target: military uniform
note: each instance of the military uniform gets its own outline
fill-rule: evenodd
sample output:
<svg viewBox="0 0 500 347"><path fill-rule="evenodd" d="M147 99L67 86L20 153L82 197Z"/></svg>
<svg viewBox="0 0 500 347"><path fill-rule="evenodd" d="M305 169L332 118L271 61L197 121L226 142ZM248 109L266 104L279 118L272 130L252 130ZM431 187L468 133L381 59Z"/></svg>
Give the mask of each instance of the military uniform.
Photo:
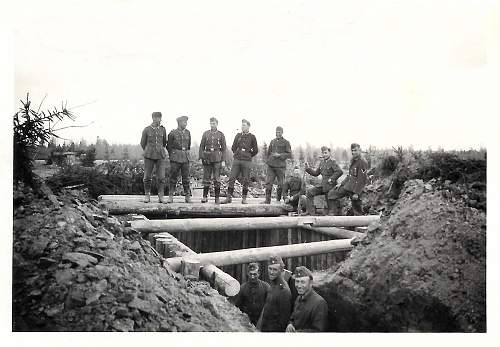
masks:
<svg viewBox="0 0 500 347"><path fill-rule="evenodd" d="M290 142L282 137L273 139L270 143L266 154L267 160L266 190L266 202L270 201L273 184L276 178L278 185L277 188L277 200L280 201L282 194L283 184L286 168L286 159L292 159ZM273 156L273 154L277 154L277 156Z"/></svg>
<svg viewBox="0 0 500 347"><path fill-rule="evenodd" d="M270 285L266 282L259 279L255 282L248 281L241 286L240 291L237 296L235 302L235 306L248 315L251 323L257 326L257 323L263 308L266 301L267 296L270 289Z"/></svg>
<svg viewBox="0 0 500 347"><path fill-rule="evenodd" d="M368 164L365 159L361 157L351 159L351 161L348 175L344 180L339 188L340 189L331 190L328 194L328 200L331 200L334 205L335 214L340 214L340 199L346 196L350 196L354 215L361 215L363 214L361 202L361 195L367 180L367 176ZM358 194L358 199L351 199L354 194Z"/></svg>
<svg viewBox="0 0 500 347"><path fill-rule="evenodd" d="M179 169L181 171L182 183L185 195L190 196L191 194L190 189L189 174L190 156L191 136L189 130L177 128L172 130L168 135L167 148L170 155L171 170L170 171L170 191L173 193L176 187Z"/></svg>
<svg viewBox="0 0 500 347"><path fill-rule="evenodd" d="M291 314L290 322L294 327L297 332L321 332L326 331L328 320L328 307L326 301L312 288L304 295L300 295L296 298L292 315Z"/></svg>
<svg viewBox="0 0 500 347"><path fill-rule="evenodd" d="M266 301L262 311L261 317L258 323L258 328L263 332L284 332L288 323L291 311L291 291L286 281L280 276L273 281L271 281L271 287L266 299Z"/></svg>
<svg viewBox="0 0 500 347"><path fill-rule="evenodd" d="M236 135L231 148L233 153L233 158L234 158L228 183L228 196L232 196L234 189L234 185L237 178L241 173L243 186L242 193L243 198L247 196L250 176L251 162L252 158L258 153L258 149L256 137L249 132L245 133L243 132Z"/></svg>
<svg viewBox="0 0 500 347"><path fill-rule="evenodd" d="M320 186L309 188L306 193L308 212L310 214L314 214L313 198L317 195L326 194L330 191L336 186L338 178L342 176L343 172L337 163L331 157L326 160L322 160L318 168L314 169L310 168L306 168L306 172L313 176L317 176L322 175L322 181Z"/></svg>
<svg viewBox="0 0 500 347"><path fill-rule="evenodd" d="M224 134L218 130L208 130L203 133L199 149L199 157L202 161L203 167L203 175L204 197L206 197L210 184L210 180L213 176L214 188L216 197L218 197L220 192L220 184L221 186L220 173L222 162L225 158L226 142Z"/></svg>
<svg viewBox="0 0 500 347"><path fill-rule="evenodd" d="M290 196L289 204L294 207L295 211L302 212L298 210L299 201L301 206L305 206L306 200L305 194L306 192L306 186L304 180L301 178L292 176L287 179L283 185L283 196L286 197Z"/></svg>
<svg viewBox="0 0 500 347"><path fill-rule="evenodd" d="M158 185L158 190L162 196L165 182L165 173L166 163L168 159L168 155L165 149L167 142L167 137L165 128L162 126L154 127L151 125L146 127L145 127L142 133L140 144L143 150L144 161L145 167L143 180L145 193L149 195L151 190L152 174L153 168L156 167L156 174Z"/></svg>

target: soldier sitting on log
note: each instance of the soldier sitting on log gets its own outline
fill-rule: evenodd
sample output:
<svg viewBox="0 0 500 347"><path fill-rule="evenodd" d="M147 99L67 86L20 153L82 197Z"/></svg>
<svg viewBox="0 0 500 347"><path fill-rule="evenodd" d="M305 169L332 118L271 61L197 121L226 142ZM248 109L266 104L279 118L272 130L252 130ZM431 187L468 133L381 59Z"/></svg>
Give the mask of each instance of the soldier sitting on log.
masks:
<svg viewBox="0 0 500 347"><path fill-rule="evenodd" d="M328 321L328 307L326 301L312 288L313 276L310 270L303 266L297 266L294 272L295 286L299 295L296 299L290 321L286 329L286 332L323 332L326 330Z"/></svg>
<svg viewBox="0 0 500 347"><path fill-rule="evenodd" d="M328 192L327 200L329 206L332 206L334 215L341 215L340 199L346 196L350 197L352 206L353 214L358 216L363 214L361 200L361 195L367 180L368 163L361 155L361 150L360 145L356 143L351 143L351 149L352 157L348 174L339 187Z"/></svg>
<svg viewBox="0 0 500 347"><path fill-rule="evenodd" d="M166 164L168 160L168 155L165 149L167 142L167 137L165 128L161 125L160 126L162 116L161 112L152 112L152 124L148 126L143 130L140 143L143 150L144 162L144 177L143 179L145 195L144 202L149 203L150 201L151 187L152 179L151 179L153 168L156 168L156 175L158 187L158 197L160 203L164 203L163 196L164 198L165 174Z"/></svg>
<svg viewBox="0 0 500 347"><path fill-rule="evenodd" d="M331 151L329 147L324 146L320 148L322 152L321 160L319 167L315 169L309 168L307 161L305 164L305 168L306 172L313 176L317 176L322 175L322 180L321 185L308 189L306 193L307 200L306 203L307 213L310 215L314 215L315 211L313 199L317 195L327 195L336 186L338 178L342 176L343 172L339 166L333 158L331 158ZM333 208L332 201L327 199L328 205L328 214L333 214Z"/></svg>
<svg viewBox="0 0 500 347"><path fill-rule="evenodd" d="M257 325L258 320L262 311L270 286L268 283L259 279L260 273L260 268L258 263L249 263L247 269L248 282L243 283L238 294L235 299L235 304L240 310L248 315L251 323Z"/></svg>
<svg viewBox="0 0 500 347"><path fill-rule="evenodd" d="M172 204L174 192L177 184L178 173L181 171L182 183L185 196L185 202L190 203L191 201L191 195L189 177L190 154L191 140L191 136L189 130L186 129L188 117L186 116L177 117L178 128L171 131L168 136L167 149L170 155L171 168L170 175L169 197L168 202Z"/></svg>
<svg viewBox="0 0 500 347"><path fill-rule="evenodd" d="M219 204L221 180L220 177L220 171L222 166L222 162L225 160L226 144L225 136L221 131L217 130L218 120L213 116L210 120L210 125L211 129L204 132L200 143L199 152L199 158L202 162L203 166L203 195L201 203L206 203L208 200L208 194L210 186L210 181L213 176L215 199L215 204Z"/></svg>
<svg viewBox="0 0 500 347"><path fill-rule="evenodd" d="M306 206L306 188L305 181L302 179L299 166L295 166L291 175L285 182L283 186L283 192L284 202L292 206L297 213L302 214Z"/></svg>

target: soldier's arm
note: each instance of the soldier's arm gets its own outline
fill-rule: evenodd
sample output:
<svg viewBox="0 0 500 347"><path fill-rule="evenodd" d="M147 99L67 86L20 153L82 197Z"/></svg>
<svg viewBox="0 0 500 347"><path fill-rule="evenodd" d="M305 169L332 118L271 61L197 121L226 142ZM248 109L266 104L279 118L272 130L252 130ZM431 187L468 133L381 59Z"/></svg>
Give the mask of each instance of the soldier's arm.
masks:
<svg viewBox="0 0 500 347"><path fill-rule="evenodd" d="M292 157L291 147L289 142L287 139L286 144L285 152L280 154L280 158L283 159L291 159Z"/></svg>
<svg viewBox="0 0 500 347"><path fill-rule="evenodd" d="M259 151L256 138L255 135L252 134L252 140L251 138L252 143L251 152L252 157L256 155Z"/></svg>
<svg viewBox="0 0 500 347"><path fill-rule="evenodd" d="M188 129L188 145L187 149L190 150L191 146L191 135Z"/></svg>
<svg viewBox="0 0 500 347"><path fill-rule="evenodd" d="M147 142L147 128L145 128L142 133L140 144L143 150L145 150L145 149Z"/></svg>
<svg viewBox="0 0 500 347"><path fill-rule="evenodd" d="M222 132L221 135L221 146L222 156L225 161L225 159L227 146L226 143L225 135Z"/></svg>
<svg viewBox="0 0 500 347"><path fill-rule="evenodd" d="M343 174L343 172L339 165L335 162L334 161L333 167L332 167L334 171L332 176L331 179L334 182L338 180Z"/></svg>
<svg viewBox="0 0 500 347"><path fill-rule="evenodd" d="M205 148L206 138L206 133L204 132L202 136L202 138L200 142L199 149L199 159L202 159L203 157L203 149Z"/></svg>
<svg viewBox="0 0 500 347"><path fill-rule="evenodd" d="M290 318L291 312L291 293L289 289L287 290L283 290L284 293L279 297L279 310L280 314L278 319L279 321L280 331L285 331L286 327L288 324Z"/></svg>
<svg viewBox="0 0 500 347"><path fill-rule="evenodd" d="M163 147L165 147L167 143L167 135L166 130L163 126L163 137L162 141Z"/></svg>
<svg viewBox="0 0 500 347"><path fill-rule="evenodd" d="M274 140L271 140L270 144L269 145L265 154L266 157L269 157L272 153L272 149L274 144Z"/></svg>
<svg viewBox="0 0 500 347"><path fill-rule="evenodd" d="M313 309L312 316L311 328L299 330L295 330L298 332L322 332L326 331L327 327L328 317L328 308L326 302L322 301Z"/></svg>
<svg viewBox="0 0 500 347"><path fill-rule="evenodd" d="M367 174L368 166L366 161L362 160L360 160L358 166L357 172L356 183L354 187L354 193L360 195L362 192L366 183L367 179Z"/></svg>
<svg viewBox="0 0 500 347"><path fill-rule="evenodd" d="M173 148L174 137L172 131L168 134L167 143L167 147L166 147L168 152L172 152L171 151Z"/></svg>
<svg viewBox="0 0 500 347"><path fill-rule="evenodd" d="M233 153L235 153L237 149L237 146L240 134L238 133L235 137L231 148Z"/></svg>
<svg viewBox="0 0 500 347"><path fill-rule="evenodd" d="M319 166L315 169L309 167L305 169L306 172L311 175L316 177L319 176L320 172L320 170Z"/></svg>

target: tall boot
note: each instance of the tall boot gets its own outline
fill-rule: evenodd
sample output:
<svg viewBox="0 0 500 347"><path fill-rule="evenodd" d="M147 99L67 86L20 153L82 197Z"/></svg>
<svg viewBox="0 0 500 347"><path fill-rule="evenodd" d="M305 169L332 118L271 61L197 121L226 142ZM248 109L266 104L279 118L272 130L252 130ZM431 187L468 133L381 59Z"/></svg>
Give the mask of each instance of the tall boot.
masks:
<svg viewBox="0 0 500 347"><path fill-rule="evenodd" d="M175 185L171 184L169 186L169 197L167 201L167 203L173 203L173 198L175 189Z"/></svg>
<svg viewBox="0 0 500 347"><path fill-rule="evenodd" d="M326 215L332 216L336 215L335 201L327 198L326 200L327 204L327 211Z"/></svg>
<svg viewBox="0 0 500 347"><path fill-rule="evenodd" d="M234 191L234 187L232 188L228 188L227 190L227 194L226 199L221 203L224 204L230 204L232 202L232 198Z"/></svg>
<svg viewBox="0 0 500 347"><path fill-rule="evenodd" d="M306 213L311 216L315 215L315 211L314 202L313 198L309 198L309 196L306 201Z"/></svg>
<svg viewBox="0 0 500 347"><path fill-rule="evenodd" d="M217 186L214 187L215 197L215 204L218 205L220 204L220 186L215 185Z"/></svg>
<svg viewBox="0 0 500 347"><path fill-rule="evenodd" d="M164 183L159 183L158 186L158 194L159 202L161 203L165 203L164 198Z"/></svg>
<svg viewBox="0 0 500 347"><path fill-rule="evenodd" d="M271 190L270 188L266 188L265 193L265 202L264 200L263 204L270 204L271 202Z"/></svg>
<svg viewBox="0 0 500 347"><path fill-rule="evenodd" d="M277 190L277 194L276 201L279 202L281 201L282 195L282 187L278 187Z"/></svg>
<svg viewBox="0 0 500 347"><path fill-rule="evenodd" d="M247 204L247 200L248 188L243 188L242 193L242 199L241 203L243 204Z"/></svg>
<svg viewBox="0 0 500 347"><path fill-rule="evenodd" d="M190 187L188 186L184 186L185 200L186 203L190 203L192 202L191 199L191 194Z"/></svg>
<svg viewBox="0 0 500 347"><path fill-rule="evenodd" d="M151 182L144 182L144 188L145 194L143 202L148 203L150 202L151 186Z"/></svg>
<svg viewBox="0 0 500 347"><path fill-rule="evenodd" d="M205 186L203 188L203 196L201 200L201 203L206 203L208 201L208 197L209 187Z"/></svg>

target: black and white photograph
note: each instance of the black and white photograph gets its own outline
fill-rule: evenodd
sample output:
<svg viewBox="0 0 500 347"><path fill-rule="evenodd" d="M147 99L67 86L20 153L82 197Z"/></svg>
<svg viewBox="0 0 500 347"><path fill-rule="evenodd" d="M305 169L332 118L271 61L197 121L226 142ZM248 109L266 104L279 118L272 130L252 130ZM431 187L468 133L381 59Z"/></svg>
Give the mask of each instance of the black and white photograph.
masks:
<svg viewBox="0 0 500 347"><path fill-rule="evenodd" d="M304 344L407 345L480 344L489 347L498 333L498 236L498 174L494 156L499 147L500 85L500 2L463 0L201 1L112 0L102 1L25 0L6 5L2 88L7 89L3 102L2 183L4 225L3 248L5 328L12 346L111 345L115 339L122 344L207 345Z"/></svg>

